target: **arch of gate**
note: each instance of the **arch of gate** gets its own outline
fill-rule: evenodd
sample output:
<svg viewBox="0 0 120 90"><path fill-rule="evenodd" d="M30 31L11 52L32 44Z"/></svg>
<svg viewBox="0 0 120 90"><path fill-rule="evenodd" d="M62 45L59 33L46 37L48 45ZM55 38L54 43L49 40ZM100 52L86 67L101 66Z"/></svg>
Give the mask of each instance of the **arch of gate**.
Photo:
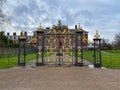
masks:
<svg viewBox="0 0 120 90"><path fill-rule="evenodd" d="M33 44L36 49L36 64L37 66L46 65L53 65L51 64L58 65L81 65L82 67L83 63L83 48L87 47L88 43L87 41L88 39L88 32L84 31L80 26L80 24L76 25L75 28L76 29L69 29L67 25L64 25L59 21L57 25L53 25L52 29L49 28L43 29L42 30L41 23L37 30L32 40L30 41L34 41L34 44ZM21 42L21 38L20 37L19 42ZM21 60L19 57L19 61L18 64ZM29 44L33 42L27 41L29 42ZM20 53L20 48L19 51ZM25 46L24 44L23 46Z"/></svg>

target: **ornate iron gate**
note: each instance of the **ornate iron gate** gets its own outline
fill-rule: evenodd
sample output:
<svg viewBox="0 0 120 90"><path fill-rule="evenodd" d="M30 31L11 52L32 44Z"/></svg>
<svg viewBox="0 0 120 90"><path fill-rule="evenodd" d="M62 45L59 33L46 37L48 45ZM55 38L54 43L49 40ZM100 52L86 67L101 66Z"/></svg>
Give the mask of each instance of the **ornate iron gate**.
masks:
<svg viewBox="0 0 120 90"><path fill-rule="evenodd" d="M60 65L65 65L66 63L70 63L68 64L73 65L75 62L75 58L72 57L73 54L75 50L75 43L72 42L75 42L75 34L45 34L45 46L46 44L45 49L46 51L52 54L52 53L54 54L50 57L45 59L46 60L46 64L51 64L49 63L53 64ZM68 40L68 37L72 38L70 39L72 40Z"/></svg>
<svg viewBox="0 0 120 90"><path fill-rule="evenodd" d="M58 26L53 26L53 29L47 29L49 30L44 31L44 28L43 30L40 23L40 25L37 31L36 32L36 38L33 38L34 42L35 41L34 45L36 50L35 49L36 53L36 66L47 65L53 65L51 64L58 65L71 65L82 66L83 64L83 31L79 24L78 27L79 28L76 28L70 31L68 28L68 26L62 25L60 21L59 21L57 25ZM18 62L20 66L20 60L21 62L20 57L21 53L19 49L19 62ZM25 56L27 54L24 54L24 58ZM20 38L19 41L21 40ZM47 34L46 32L47 31ZM20 45L21 47L21 44Z"/></svg>

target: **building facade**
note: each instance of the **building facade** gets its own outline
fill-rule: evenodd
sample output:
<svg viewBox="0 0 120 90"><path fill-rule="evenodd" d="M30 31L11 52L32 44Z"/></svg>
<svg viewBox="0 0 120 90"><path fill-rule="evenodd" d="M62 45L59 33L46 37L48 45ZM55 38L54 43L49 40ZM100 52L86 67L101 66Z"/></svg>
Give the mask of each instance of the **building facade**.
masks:
<svg viewBox="0 0 120 90"><path fill-rule="evenodd" d="M60 21L56 24L58 25L53 25L52 28L48 27L46 29L42 29L41 24L38 28L38 30L42 30L44 33L44 47L47 48L52 48L53 50L57 50L58 46L61 46L63 51L64 50L67 48L73 48L75 47L76 31L77 30L80 28L81 28L79 23L79 25L75 25L75 28L73 29L71 29L67 26L69 25L63 25ZM84 48L86 49L88 45L88 32L84 30L83 31L83 38L82 42L83 44L83 48ZM31 40L28 41L28 43L36 43L37 41L37 35L35 32Z"/></svg>
<svg viewBox="0 0 120 90"><path fill-rule="evenodd" d="M39 28L38 26L38 29L42 29L44 32L44 44L45 48L52 48L53 50L57 50L57 47L59 43L60 45L64 51L65 48L74 48L75 46L75 40L76 36L75 38L76 30L79 28L81 28L79 24L77 26L76 24L74 29L71 29L67 26L69 25L63 25L60 20L56 25L54 25L50 28L51 27L46 27L46 29L43 29L40 24ZM37 34L35 31L32 37L32 35L27 35L27 43L29 43L36 44L37 40ZM83 30L83 38L82 42L83 44L83 48L87 48L88 44L88 33L87 31ZM13 43L18 43L18 40L19 36L15 34L17 33L15 32L14 31L13 35L11 35L8 33L7 32L7 37L12 40L15 42Z"/></svg>

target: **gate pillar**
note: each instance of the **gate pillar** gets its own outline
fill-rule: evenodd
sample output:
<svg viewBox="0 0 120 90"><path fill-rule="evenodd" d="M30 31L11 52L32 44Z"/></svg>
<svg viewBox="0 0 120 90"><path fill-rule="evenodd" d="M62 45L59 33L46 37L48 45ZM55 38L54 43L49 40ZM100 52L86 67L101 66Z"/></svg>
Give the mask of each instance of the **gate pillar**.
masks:
<svg viewBox="0 0 120 90"><path fill-rule="evenodd" d="M101 39L99 33L98 35L98 31L96 31L96 36L95 34L93 41L94 39L94 66L97 67L101 67L102 65L101 51Z"/></svg>
<svg viewBox="0 0 120 90"><path fill-rule="evenodd" d="M24 33L22 30L21 34L18 39L19 39L19 46L18 59L18 65L21 66L25 66L25 62L26 52L26 40L27 36L25 31Z"/></svg>
<svg viewBox="0 0 120 90"><path fill-rule="evenodd" d="M36 30L37 36L37 44L36 42L37 46L36 45L37 49L37 53L35 54L37 54L36 61L36 66L39 66L44 65L44 31L42 30L41 23L40 25L37 31Z"/></svg>
<svg viewBox="0 0 120 90"><path fill-rule="evenodd" d="M76 41L75 46L75 65L78 66L82 66L83 64L83 31L79 23L78 25L78 29L76 31L76 38L75 43ZM79 59L79 57L80 57L80 58Z"/></svg>

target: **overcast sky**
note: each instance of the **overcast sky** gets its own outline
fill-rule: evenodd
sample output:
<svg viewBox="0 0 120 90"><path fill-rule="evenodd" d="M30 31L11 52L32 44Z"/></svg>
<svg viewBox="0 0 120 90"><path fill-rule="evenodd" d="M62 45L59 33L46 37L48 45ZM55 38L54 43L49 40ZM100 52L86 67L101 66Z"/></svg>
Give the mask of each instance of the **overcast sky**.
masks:
<svg viewBox="0 0 120 90"><path fill-rule="evenodd" d="M7 10L8 15L11 20L13 29L9 32L14 33L12 32L16 31L18 35L21 30L25 30L30 34L34 31L35 31L41 21L43 28L50 26L51 28L52 26L52 25L57 23L60 18L63 24L67 24L70 28L74 28L75 25L79 23L80 23L83 29L89 32L89 39L92 40L94 33L95 35L96 30L98 30L102 38L104 38L112 40L114 39L114 35L119 32L120 34L120 0L8 0L7 5L5 8L6 12Z"/></svg>

